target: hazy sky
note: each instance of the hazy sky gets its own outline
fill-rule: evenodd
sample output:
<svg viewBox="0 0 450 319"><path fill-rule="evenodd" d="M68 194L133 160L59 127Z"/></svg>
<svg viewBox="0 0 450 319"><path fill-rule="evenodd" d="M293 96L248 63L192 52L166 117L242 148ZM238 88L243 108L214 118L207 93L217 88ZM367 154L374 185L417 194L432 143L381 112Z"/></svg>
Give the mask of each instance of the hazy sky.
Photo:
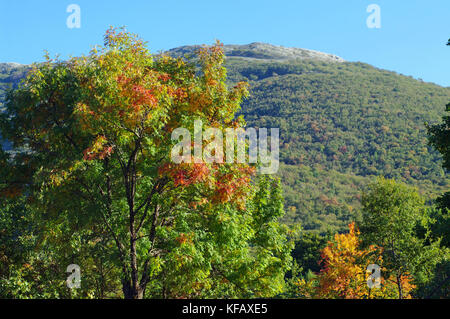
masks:
<svg viewBox="0 0 450 319"><path fill-rule="evenodd" d="M336 54L350 61L362 61L372 65L450 87L450 47L444 45L450 36L450 0L279 0L275 1L231 0L224 1L206 0L185 0L145 1L131 0L123 1L107 0L0 0L0 37L1 41L0 62L29 63L42 60L43 50L47 49L52 54L60 53L62 57L87 53L93 45L102 43L102 36L109 26L127 26L128 30L138 34L149 43L150 50L154 52L188 44L212 44L217 38L226 44L245 44L253 42L265 42L279 45L311 49ZM67 18L72 14L65 11L71 3L80 6L81 28L67 28ZM374 4L380 7L381 28L368 28L366 21L371 14L367 12L367 6Z"/></svg>

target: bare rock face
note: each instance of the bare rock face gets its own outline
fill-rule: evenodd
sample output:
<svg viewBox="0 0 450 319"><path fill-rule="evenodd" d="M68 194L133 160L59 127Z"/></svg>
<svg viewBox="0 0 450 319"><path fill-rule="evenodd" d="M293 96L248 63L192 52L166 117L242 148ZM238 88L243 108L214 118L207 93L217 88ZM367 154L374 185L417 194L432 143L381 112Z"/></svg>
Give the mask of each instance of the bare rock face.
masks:
<svg viewBox="0 0 450 319"><path fill-rule="evenodd" d="M5 63L0 63L0 69L9 69L19 67L23 65L18 63L12 62L7 62Z"/></svg>
<svg viewBox="0 0 450 319"><path fill-rule="evenodd" d="M303 60L309 59L312 60L317 60L327 62L345 62L345 60L335 55L312 50L279 46L259 42L256 42L244 45L224 45L224 51L227 57L249 59L272 60L276 60L280 61L285 60L294 60L298 59ZM183 46L172 49L166 52L168 55L179 56L194 54L197 49L202 47L198 45L194 45L192 46Z"/></svg>

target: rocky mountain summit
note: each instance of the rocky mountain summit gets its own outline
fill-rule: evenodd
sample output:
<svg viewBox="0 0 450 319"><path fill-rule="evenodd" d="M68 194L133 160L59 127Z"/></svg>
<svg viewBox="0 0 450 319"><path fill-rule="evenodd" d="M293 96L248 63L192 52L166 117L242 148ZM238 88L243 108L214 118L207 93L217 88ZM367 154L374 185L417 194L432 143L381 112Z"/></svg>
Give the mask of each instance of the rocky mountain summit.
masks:
<svg viewBox="0 0 450 319"><path fill-rule="evenodd" d="M335 55L307 49L280 46L259 42L256 42L244 45L224 45L224 51L226 56L247 59L272 60L282 61L285 60L316 60L328 62L345 62L345 60ZM166 52L170 55L175 56L180 56L192 54L198 49L203 46L197 45L191 45L189 46L183 46L172 49Z"/></svg>

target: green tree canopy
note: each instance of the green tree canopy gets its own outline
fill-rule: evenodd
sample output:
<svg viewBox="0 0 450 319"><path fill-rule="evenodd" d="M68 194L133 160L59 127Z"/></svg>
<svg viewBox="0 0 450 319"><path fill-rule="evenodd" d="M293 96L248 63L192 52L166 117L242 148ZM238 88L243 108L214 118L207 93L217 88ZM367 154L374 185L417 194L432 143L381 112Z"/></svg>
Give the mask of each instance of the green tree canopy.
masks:
<svg viewBox="0 0 450 319"><path fill-rule="evenodd" d="M424 223L425 201L413 187L387 179L379 178L369 186L368 191L362 195L362 215L361 234L367 246L373 244L382 248L383 265L387 268L386 279L392 276L396 279L399 297L403 296L401 280L405 275L414 275L417 284L428 280L424 274L430 273L433 267L441 260L443 253L439 249L439 242L434 242L430 245L425 245L425 240L417 235L417 228Z"/></svg>

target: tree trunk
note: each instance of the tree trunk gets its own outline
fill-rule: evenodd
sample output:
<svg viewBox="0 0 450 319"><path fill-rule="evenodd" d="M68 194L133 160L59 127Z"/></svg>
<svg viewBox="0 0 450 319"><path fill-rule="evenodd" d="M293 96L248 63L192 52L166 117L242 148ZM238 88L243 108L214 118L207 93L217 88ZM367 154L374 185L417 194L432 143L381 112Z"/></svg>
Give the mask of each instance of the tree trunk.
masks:
<svg viewBox="0 0 450 319"><path fill-rule="evenodd" d="M122 289L124 296L125 299L143 299L144 295L144 289L142 289L138 284L135 288L129 281L123 281L122 284Z"/></svg>
<svg viewBox="0 0 450 319"><path fill-rule="evenodd" d="M401 280L401 275L397 275L397 283L398 287L399 299L403 299L402 285Z"/></svg>

